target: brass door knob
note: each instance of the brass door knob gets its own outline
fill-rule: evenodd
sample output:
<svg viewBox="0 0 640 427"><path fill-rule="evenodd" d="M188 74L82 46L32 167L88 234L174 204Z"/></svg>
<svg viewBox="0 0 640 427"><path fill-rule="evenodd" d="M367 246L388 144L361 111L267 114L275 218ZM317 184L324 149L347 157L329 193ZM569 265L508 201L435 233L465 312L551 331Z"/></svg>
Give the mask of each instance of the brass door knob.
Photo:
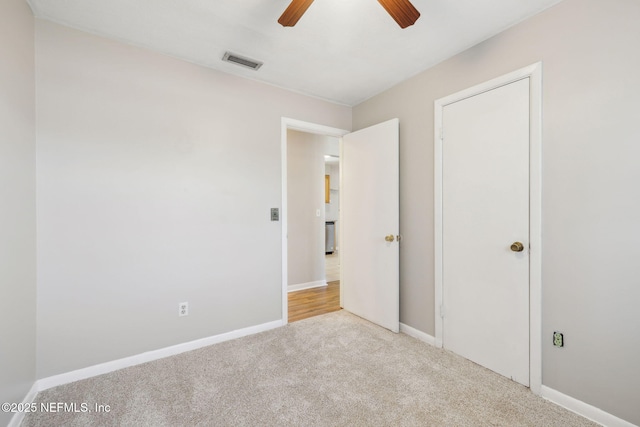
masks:
<svg viewBox="0 0 640 427"><path fill-rule="evenodd" d="M388 235L385 237L385 241L389 242L393 242L395 239L394 235Z"/></svg>
<svg viewBox="0 0 640 427"><path fill-rule="evenodd" d="M512 251L517 252L522 252L524 249L524 245L520 242L514 242L510 247Z"/></svg>

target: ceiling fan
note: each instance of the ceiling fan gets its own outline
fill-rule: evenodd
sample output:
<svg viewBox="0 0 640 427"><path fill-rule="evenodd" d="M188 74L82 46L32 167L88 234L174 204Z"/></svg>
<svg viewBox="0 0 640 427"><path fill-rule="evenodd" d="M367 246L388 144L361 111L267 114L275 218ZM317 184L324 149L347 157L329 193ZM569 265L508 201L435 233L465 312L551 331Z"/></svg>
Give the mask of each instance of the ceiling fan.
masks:
<svg viewBox="0 0 640 427"><path fill-rule="evenodd" d="M412 4L409 0L377 0L398 24L401 28L405 28L414 24L420 16L419 12ZM283 26L294 26L302 16L314 0L292 0L288 7L277 21Z"/></svg>

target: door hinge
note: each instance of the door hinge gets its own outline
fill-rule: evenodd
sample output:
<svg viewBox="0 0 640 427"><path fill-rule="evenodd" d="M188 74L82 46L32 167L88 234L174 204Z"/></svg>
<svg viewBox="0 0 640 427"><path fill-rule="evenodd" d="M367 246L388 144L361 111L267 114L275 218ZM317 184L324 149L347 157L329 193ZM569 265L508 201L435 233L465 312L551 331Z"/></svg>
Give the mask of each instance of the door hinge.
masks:
<svg viewBox="0 0 640 427"><path fill-rule="evenodd" d="M439 309L440 313L440 317L443 318L445 317L444 306L442 305L440 305Z"/></svg>
<svg viewBox="0 0 640 427"><path fill-rule="evenodd" d="M442 140L443 140L444 132L443 133L443 129L444 128L440 127L439 132L439 139Z"/></svg>

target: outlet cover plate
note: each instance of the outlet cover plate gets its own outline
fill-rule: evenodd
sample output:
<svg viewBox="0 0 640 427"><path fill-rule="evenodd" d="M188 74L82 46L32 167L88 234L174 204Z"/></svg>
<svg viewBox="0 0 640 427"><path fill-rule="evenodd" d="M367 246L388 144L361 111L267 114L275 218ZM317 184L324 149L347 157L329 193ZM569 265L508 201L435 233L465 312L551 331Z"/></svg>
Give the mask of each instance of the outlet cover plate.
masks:
<svg viewBox="0 0 640 427"><path fill-rule="evenodd" d="M564 345L564 343L563 334L559 332L554 332L553 335L553 345L556 347L563 347Z"/></svg>
<svg viewBox="0 0 640 427"><path fill-rule="evenodd" d="M189 309L188 302L181 302L183 303L179 303L179 311L178 313L179 317L186 316L189 314Z"/></svg>

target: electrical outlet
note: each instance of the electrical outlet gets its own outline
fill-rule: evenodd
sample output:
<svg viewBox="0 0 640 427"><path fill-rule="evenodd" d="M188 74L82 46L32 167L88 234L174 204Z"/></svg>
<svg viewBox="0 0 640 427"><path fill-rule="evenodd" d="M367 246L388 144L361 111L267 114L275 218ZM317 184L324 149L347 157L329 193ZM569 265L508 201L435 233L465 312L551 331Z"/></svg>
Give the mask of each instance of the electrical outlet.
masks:
<svg viewBox="0 0 640 427"><path fill-rule="evenodd" d="M181 302L183 303L179 303L179 313L178 313L180 317L185 316L187 316L189 313L189 309L188 302Z"/></svg>
<svg viewBox="0 0 640 427"><path fill-rule="evenodd" d="M564 345L564 343L563 334L559 332L554 332L553 335L553 345L557 347L563 347Z"/></svg>
<svg viewBox="0 0 640 427"><path fill-rule="evenodd" d="M271 208L270 213L271 221L279 221L279 208Z"/></svg>

